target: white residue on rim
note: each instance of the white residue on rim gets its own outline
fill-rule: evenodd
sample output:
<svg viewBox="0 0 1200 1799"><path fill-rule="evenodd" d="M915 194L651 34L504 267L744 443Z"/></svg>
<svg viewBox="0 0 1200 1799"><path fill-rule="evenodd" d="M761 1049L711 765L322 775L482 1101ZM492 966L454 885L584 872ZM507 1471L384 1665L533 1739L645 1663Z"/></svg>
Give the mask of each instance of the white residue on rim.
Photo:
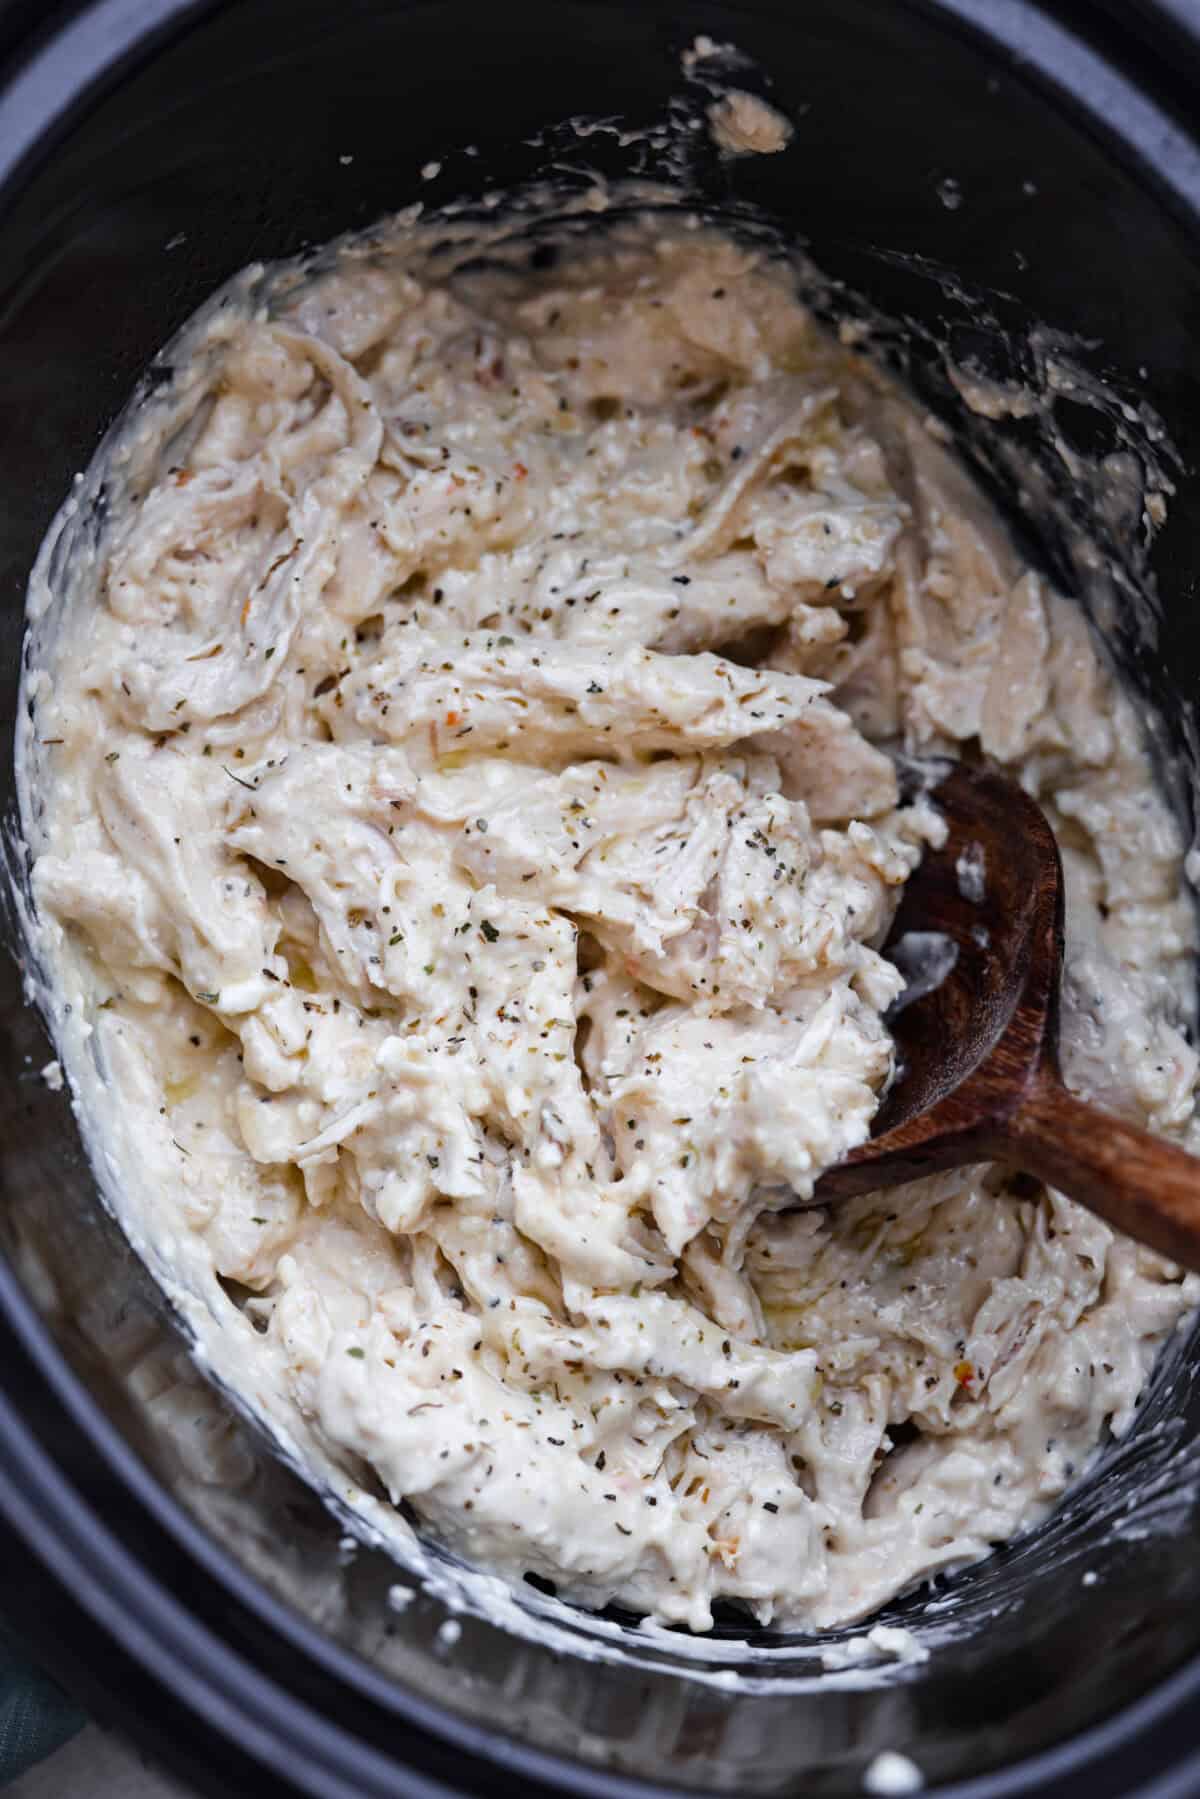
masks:
<svg viewBox="0 0 1200 1799"><path fill-rule="evenodd" d="M864 1789L872 1794L890 1796L905 1795L920 1791L925 1783L921 1771L909 1757L894 1751L884 1751L877 1755L865 1771L863 1782Z"/></svg>
<svg viewBox="0 0 1200 1799"><path fill-rule="evenodd" d="M821 1653L822 1666L828 1670L835 1671L883 1659L915 1666L929 1659L929 1650L906 1627L877 1625L868 1632L831 1645Z"/></svg>

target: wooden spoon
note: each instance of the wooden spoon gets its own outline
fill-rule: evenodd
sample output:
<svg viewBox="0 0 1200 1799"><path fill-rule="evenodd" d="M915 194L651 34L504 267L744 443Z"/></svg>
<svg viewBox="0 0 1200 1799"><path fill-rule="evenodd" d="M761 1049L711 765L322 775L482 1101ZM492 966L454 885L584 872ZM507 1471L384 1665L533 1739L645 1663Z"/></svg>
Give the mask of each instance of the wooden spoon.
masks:
<svg viewBox="0 0 1200 1799"><path fill-rule="evenodd" d="M929 851L907 885L883 953L917 974L887 1019L897 1046L897 1075L878 1112L872 1137L819 1180L813 1203L825 1203L968 1163L995 1159L1036 1177L1091 1209L1115 1227L1189 1268L1200 1270L1200 1159L1067 1091L1058 1065L1059 995L1063 947L1063 877L1056 841L1040 807L1014 783L986 768L957 764L927 789L949 828L943 848Z"/></svg>

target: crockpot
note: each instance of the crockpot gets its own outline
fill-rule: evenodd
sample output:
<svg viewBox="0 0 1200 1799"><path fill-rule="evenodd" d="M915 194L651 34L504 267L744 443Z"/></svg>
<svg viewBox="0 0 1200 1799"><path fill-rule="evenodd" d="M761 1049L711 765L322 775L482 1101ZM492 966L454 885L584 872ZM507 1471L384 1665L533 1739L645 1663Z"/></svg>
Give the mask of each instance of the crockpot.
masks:
<svg viewBox="0 0 1200 1799"><path fill-rule="evenodd" d="M1191 833L1192 693L1200 673L1200 512L1191 475L1200 443L1200 7L1009 0L576 0L107 0L72 7L11 0L0 8L0 660L7 805L27 575L42 532L155 351L214 287L247 261L293 253L422 198L429 206L533 178L567 153L554 123L585 114L634 126L681 115L681 51L701 32L752 57L746 74L796 125L786 154L729 161L694 131L687 202L753 233L802 244L816 269L810 299L829 317L858 317L957 441L1044 569L1085 604L1140 697L1163 775ZM1182 1332L1164 1358L1129 1436L1106 1450L1068 1505L1012 1545L888 1608L934 1645L928 1661L823 1675L818 1645L722 1619L705 1661L679 1638L565 1613L548 1631L543 1594L505 1616L464 1613L450 1574L412 1590L382 1550L360 1545L248 1420L195 1370L165 1305L97 1199L66 1097L39 1077L51 1053L16 956L0 968L0 1607L75 1695L199 1790L218 1795L693 1794L850 1795L885 1749L909 1757L932 1788L966 1797L1200 1794L1200 1403L1195 1339ZM1007 392L1050 364L1075 370L1032 421L966 402L962 370ZM1100 503L1112 459L1170 495L1167 524L1150 539L1140 514ZM639 152L613 133L587 140L602 174L632 173ZM19 911L23 850L9 830L13 907Z"/></svg>

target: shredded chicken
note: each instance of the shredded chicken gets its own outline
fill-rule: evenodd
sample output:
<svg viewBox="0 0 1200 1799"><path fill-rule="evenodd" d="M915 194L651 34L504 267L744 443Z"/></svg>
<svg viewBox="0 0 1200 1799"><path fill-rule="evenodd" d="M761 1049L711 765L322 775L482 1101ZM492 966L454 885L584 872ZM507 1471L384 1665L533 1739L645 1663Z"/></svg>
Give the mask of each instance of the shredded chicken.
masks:
<svg viewBox="0 0 1200 1799"><path fill-rule="evenodd" d="M326 1452L372 1466L389 1492L469 1558L704 1631L724 1599L769 1624L822 1626L866 1615L921 1575L976 1557L1037 1517L1077 1476L1107 1429L1125 1429L1157 1348L1196 1297L1194 1282L1058 1196L983 1165L820 1212L787 1209L867 1133L894 1061L884 1017L904 978L879 952L901 889L941 823L926 803L901 805L887 743L952 755L967 743L1020 775L1060 828L1068 877L1067 1076L1155 1129L1191 1134L1197 1061L1188 1039L1194 939L1173 822L1155 790L1132 706L1103 667L1079 611L1023 568L978 499L881 376L819 333L778 269L718 236L625 227L536 275L477 270L426 282L402 247L352 255L211 315L161 393L126 426L140 443L94 564L80 572L35 696L41 755L34 883L49 960L90 1029L130 1187L142 1182L165 1233L200 1249L225 1332L243 1332L248 1389L270 1392Z"/></svg>

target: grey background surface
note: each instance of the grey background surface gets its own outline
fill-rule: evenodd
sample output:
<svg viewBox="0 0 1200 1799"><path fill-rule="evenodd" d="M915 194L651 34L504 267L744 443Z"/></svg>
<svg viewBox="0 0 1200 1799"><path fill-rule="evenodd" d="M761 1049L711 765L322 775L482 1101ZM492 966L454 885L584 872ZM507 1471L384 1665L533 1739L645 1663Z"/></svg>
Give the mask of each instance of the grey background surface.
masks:
<svg viewBox="0 0 1200 1799"><path fill-rule="evenodd" d="M189 1791L148 1765L136 1749L90 1723L67 1744L5 1789L5 1799L98 1799L193 1799Z"/></svg>

